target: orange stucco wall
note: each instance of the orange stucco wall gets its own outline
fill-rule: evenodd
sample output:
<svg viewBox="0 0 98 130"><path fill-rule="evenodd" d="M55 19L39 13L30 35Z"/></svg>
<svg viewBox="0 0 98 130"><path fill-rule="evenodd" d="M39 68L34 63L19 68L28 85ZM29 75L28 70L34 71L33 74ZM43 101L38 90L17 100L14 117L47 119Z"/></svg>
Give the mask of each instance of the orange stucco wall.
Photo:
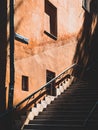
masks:
<svg viewBox="0 0 98 130"><path fill-rule="evenodd" d="M15 24L15 32L20 34L28 38L29 39L29 43L28 44L24 44L16 40L15 41L15 49L14 53L15 57L15 76L14 97L14 105L42 86L46 83L46 71L47 69L52 71L56 73L56 75L57 75L72 63L72 59L73 57L76 44L76 37L81 27L83 18L82 0L49 0L52 4L56 6L57 10L57 29L58 35L57 40L54 40L49 37L45 34L44 35L44 30L48 29L49 27L49 21L47 21L47 16L44 11L44 0L15 0L15 5L14 3L15 11L15 18L14 16ZM25 75L29 77L29 91L22 91L21 86L21 75ZM9 63L8 61L7 81L6 79L7 92L8 92L9 78Z"/></svg>

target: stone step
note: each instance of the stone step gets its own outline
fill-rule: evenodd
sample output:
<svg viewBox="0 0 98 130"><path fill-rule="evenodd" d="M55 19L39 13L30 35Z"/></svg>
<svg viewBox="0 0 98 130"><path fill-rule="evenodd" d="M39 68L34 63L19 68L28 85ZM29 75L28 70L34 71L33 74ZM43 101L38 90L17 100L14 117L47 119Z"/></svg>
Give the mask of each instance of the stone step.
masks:
<svg viewBox="0 0 98 130"><path fill-rule="evenodd" d="M60 125L50 125L44 124L46 125L36 124L38 125L34 124L32 125L31 123L30 125L26 125L24 126L24 130L74 130L72 129L77 130L87 130L82 126L76 126L74 125L75 126L67 125L62 125L64 126Z"/></svg>
<svg viewBox="0 0 98 130"><path fill-rule="evenodd" d="M70 110L68 111L74 110L72 111L76 110L74 111L78 110L82 110L81 111L85 110L86 111L90 111L92 109L88 107L84 107L76 106L77 107L72 107L60 108L46 108L46 111L56 111L61 113L63 111Z"/></svg>
<svg viewBox="0 0 98 130"><path fill-rule="evenodd" d="M94 99L87 100L83 99L82 100L78 99L65 100L61 100L57 99L59 100L55 100L55 102L51 102L51 104L58 105L62 103L62 104L66 104L71 103L69 104L73 103L71 104L78 103L76 104L81 103L88 103L95 104L97 100L96 98L96 100Z"/></svg>
<svg viewBox="0 0 98 130"><path fill-rule="evenodd" d="M64 103L60 102L58 103L60 104L56 104L55 102L53 103L52 103L46 106L48 107L57 106L62 106L60 105L65 106L70 106L81 105L79 106L83 105L81 106L86 105L92 106L96 103L93 102L92 103L90 102L62 102Z"/></svg>
<svg viewBox="0 0 98 130"><path fill-rule="evenodd" d="M65 98L63 97L69 98L70 97L77 98L75 97L82 98L80 97L87 98L85 97L90 98L92 95L93 98L97 97L98 99L98 94L93 93L95 94L88 94L90 93L84 94L74 94L76 93L72 94L67 94L65 93L58 96L60 98Z"/></svg>
<svg viewBox="0 0 98 130"><path fill-rule="evenodd" d="M94 92L98 92L98 88L93 88L95 89L91 88L84 88L80 87L82 88L79 87L75 88L71 86L71 87L68 88L64 91L71 92L69 91L73 91L77 92L75 91L81 92L79 91L89 92L93 91Z"/></svg>
<svg viewBox="0 0 98 130"><path fill-rule="evenodd" d="M23 130L86 130L85 127L81 126L76 125L78 126L72 125L56 125L58 124L54 125L56 124L49 125L51 124L47 124L41 125L43 124L36 124L38 125L34 124L33 125L31 124L27 125L25 125Z"/></svg>
<svg viewBox="0 0 98 130"><path fill-rule="evenodd" d="M58 104L54 103L47 105L47 108L56 108L54 109L59 108L65 108L69 107L74 108L75 107L79 107L83 108L84 107L89 107L87 108L92 107L93 107L95 103L91 103L93 104L89 103L83 102L85 103L81 102L83 103L74 103L76 102L72 103L67 103L69 102L65 103L62 102L62 105L60 105L61 103Z"/></svg>
<svg viewBox="0 0 98 130"><path fill-rule="evenodd" d="M57 120L52 119L48 120L50 119L35 119L30 121L29 120L29 124L33 124L31 125L36 124L44 124L42 125L46 124L51 125L57 125L55 124L60 125L81 125L82 127L84 120L71 120L73 119L65 120L59 120L55 119Z"/></svg>
<svg viewBox="0 0 98 130"><path fill-rule="evenodd" d="M87 95L91 95L92 96L96 94L97 96L98 94L98 92L94 91L86 91L88 92L82 91L80 92L76 91L78 92L74 91L76 92L65 92L60 95L64 96L62 95L68 95L66 96L70 95L74 96L75 95L79 95L77 96L81 95L82 97L82 95L86 96Z"/></svg>
<svg viewBox="0 0 98 130"><path fill-rule="evenodd" d="M39 115L55 115L53 116L58 115L58 116L61 115L67 115L65 116L70 115L74 115L72 116L77 115L88 115L89 113L89 109L88 111L84 110L78 110L80 111L74 110L75 111L72 110L68 111L70 110L62 111L58 113L58 111L53 111L49 110L51 111L44 111L39 113Z"/></svg>
<svg viewBox="0 0 98 130"><path fill-rule="evenodd" d="M69 110L91 110L92 108L92 106L71 106L73 107L69 106L63 106L65 107L61 106L63 107L59 106L57 107L53 106L55 107L48 107L45 109L46 111L51 110L55 111L56 109L56 111Z"/></svg>
<svg viewBox="0 0 98 130"><path fill-rule="evenodd" d="M35 117L34 119L55 119L59 120L57 119L66 120L73 119L74 120L78 119L85 120L86 116L85 114L83 115L84 114L78 115L74 114L72 115L68 114L70 115L51 115L45 114L47 115L40 115ZM96 119L96 118L95 117L95 119Z"/></svg>
<svg viewBox="0 0 98 130"><path fill-rule="evenodd" d="M55 98L52 100L49 99L49 97L45 98L45 101L42 101L41 103L44 107L43 106L43 111L38 112L38 116L35 115L33 119L31 120L29 120L28 125L24 125L23 130L74 130L72 129L79 130L93 130L94 125L97 126L98 122L98 112L94 113L92 117L87 123L88 123L86 128L83 125L89 113L98 99L98 88L93 88L89 87L87 83L77 81L79 82L73 83L68 87L65 86L66 88L66 90L64 90L64 85L65 85L63 82L63 86L59 86L56 98ZM39 103L38 107L39 109L41 105ZM46 102L47 100L47 104Z"/></svg>
<svg viewBox="0 0 98 130"><path fill-rule="evenodd" d="M75 100L73 101L84 101L82 100L86 101L90 101L88 100L93 101L95 100L96 102L98 98L98 96L94 95L96 96L90 97L92 96L63 96L55 99L55 103L57 101L66 101L66 100L71 102L71 101Z"/></svg>

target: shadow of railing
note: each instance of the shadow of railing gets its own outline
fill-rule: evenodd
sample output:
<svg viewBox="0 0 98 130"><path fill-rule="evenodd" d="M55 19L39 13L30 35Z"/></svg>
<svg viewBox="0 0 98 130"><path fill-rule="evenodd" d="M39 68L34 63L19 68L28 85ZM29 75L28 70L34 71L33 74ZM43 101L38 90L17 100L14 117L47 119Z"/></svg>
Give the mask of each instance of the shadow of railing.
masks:
<svg viewBox="0 0 98 130"><path fill-rule="evenodd" d="M87 126L90 119L93 115L95 110L98 105L98 101L95 102L97 103L95 103L90 111L87 116L85 120L84 121L83 126Z"/></svg>

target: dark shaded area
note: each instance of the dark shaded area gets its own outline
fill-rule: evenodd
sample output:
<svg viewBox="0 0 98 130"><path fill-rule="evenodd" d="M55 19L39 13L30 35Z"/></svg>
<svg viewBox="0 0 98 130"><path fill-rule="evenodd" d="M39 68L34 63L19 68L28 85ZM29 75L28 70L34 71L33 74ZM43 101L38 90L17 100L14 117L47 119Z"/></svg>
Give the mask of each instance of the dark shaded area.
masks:
<svg viewBox="0 0 98 130"><path fill-rule="evenodd" d="M47 91L48 93L46 94L54 96L56 95L55 82L54 80L53 82L48 85L47 86ZM47 83L53 79L53 77L54 79L56 75L55 72L48 70L46 70L46 83Z"/></svg>
<svg viewBox="0 0 98 130"><path fill-rule="evenodd" d="M0 113L1 113L5 110L6 106L6 88L5 84L6 70L7 52L7 0L4 0L0 2Z"/></svg>
<svg viewBox="0 0 98 130"><path fill-rule="evenodd" d="M90 13L86 12L84 14L84 20L82 29L81 29L79 34L78 37L78 41L75 54L73 60L73 62L76 62L79 66L75 69L73 70L73 74L77 77L81 79L88 80L88 81L96 83L98 75L98 1L96 0L92 0L90 4Z"/></svg>
<svg viewBox="0 0 98 130"><path fill-rule="evenodd" d="M8 45L7 36L7 0L4 0L0 2L0 115L5 111L6 107L6 88L5 84L6 76L6 71L7 55L7 43ZM7 123L5 119L4 121L3 117L2 120L0 118L0 129L5 130L6 130Z"/></svg>
<svg viewBox="0 0 98 130"><path fill-rule="evenodd" d="M5 109L6 111L6 88L5 84L6 80L6 76L7 60L7 47L10 39L10 41L12 40L8 37L7 36L7 25L10 21L10 12L8 15L7 12L8 14L7 10L7 2L8 2L7 0L3 0L2 2L1 0L0 7L0 129L5 130L9 129L11 130L12 118L11 120L12 116L12 113L8 112L10 113L6 114L6 116L3 116L1 115L6 113ZM16 6L15 10L17 10L17 8L22 4L22 0L19 4L19 5ZM13 51L15 50L12 50L10 47L10 51ZM11 70L12 68L10 67L9 69ZM19 23L17 26L19 27ZM9 9L10 7L10 6L8 7ZM13 34L14 36L14 31ZM9 76L11 76L10 74Z"/></svg>

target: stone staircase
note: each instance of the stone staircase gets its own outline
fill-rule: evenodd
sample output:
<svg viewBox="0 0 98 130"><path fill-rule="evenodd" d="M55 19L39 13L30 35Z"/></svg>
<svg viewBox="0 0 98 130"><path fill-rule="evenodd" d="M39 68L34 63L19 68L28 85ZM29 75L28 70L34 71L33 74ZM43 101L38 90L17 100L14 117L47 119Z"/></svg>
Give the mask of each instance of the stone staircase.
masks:
<svg viewBox="0 0 98 130"><path fill-rule="evenodd" d="M96 105L97 106L93 109L94 106L98 99L98 88L87 83L86 82L78 80L71 84L71 82L67 82L66 85L64 84L57 89L57 96L53 97L48 95L46 98L36 105L36 107L33 107L26 120L24 124L21 129L22 130L73 130L71 129L80 130L91 130L97 127L98 127L98 106Z"/></svg>

